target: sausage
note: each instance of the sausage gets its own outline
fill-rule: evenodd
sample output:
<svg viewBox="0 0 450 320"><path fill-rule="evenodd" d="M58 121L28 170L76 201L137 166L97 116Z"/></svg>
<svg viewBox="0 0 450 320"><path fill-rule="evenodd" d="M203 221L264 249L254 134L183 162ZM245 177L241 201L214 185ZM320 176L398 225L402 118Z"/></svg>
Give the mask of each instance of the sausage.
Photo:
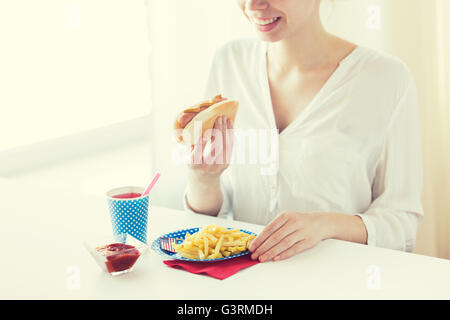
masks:
<svg viewBox="0 0 450 320"><path fill-rule="evenodd" d="M217 95L210 101L206 101L195 106L191 108L189 108L183 111L176 119L180 128L185 128L199 112L203 111L208 108L217 103L227 100L227 99L222 97L221 95Z"/></svg>
<svg viewBox="0 0 450 320"><path fill-rule="evenodd" d="M192 120L198 113L208 108L210 106L204 106L204 107L197 108L200 110L191 112L187 111L182 112L178 117L177 120L179 124L180 128L185 128Z"/></svg>

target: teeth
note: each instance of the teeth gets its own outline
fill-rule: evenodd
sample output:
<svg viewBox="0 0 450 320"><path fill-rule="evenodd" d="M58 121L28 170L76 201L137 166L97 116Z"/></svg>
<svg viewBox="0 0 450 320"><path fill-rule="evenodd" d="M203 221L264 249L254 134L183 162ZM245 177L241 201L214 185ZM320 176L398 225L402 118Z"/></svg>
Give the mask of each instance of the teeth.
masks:
<svg viewBox="0 0 450 320"><path fill-rule="evenodd" d="M254 22L259 25L266 25L274 22L279 19L278 18L277 16L276 18L274 18L261 21L263 20L260 20L254 19Z"/></svg>

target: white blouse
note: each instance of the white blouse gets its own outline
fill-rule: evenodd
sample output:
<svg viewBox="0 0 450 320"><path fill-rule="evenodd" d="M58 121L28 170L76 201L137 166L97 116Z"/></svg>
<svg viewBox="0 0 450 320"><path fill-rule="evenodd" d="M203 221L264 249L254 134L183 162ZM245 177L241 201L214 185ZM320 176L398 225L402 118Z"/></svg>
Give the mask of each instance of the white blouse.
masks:
<svg viewBox="0 0 450 320"><path fill-rule="evenodd" d="M417 96L414 80L405 64L397 58L360 45L343 60L329 79L301 114L279 134L277 129L271 101L266 64L267 43L254 39L231 41L217 51L211 69L205 97L211 97L219 93L228 98L238 100L240 106L234 125L235 140L231 164L221 177L221 184L224 200L218 216L230 214L237 220L265 225L283 211L306 212L329 212L360 215L368 231L368 244L411 252L415 244L417 227L423 216L421 200L422 178L422 165ZM191 211L184 201L185 210Z"/></svg>

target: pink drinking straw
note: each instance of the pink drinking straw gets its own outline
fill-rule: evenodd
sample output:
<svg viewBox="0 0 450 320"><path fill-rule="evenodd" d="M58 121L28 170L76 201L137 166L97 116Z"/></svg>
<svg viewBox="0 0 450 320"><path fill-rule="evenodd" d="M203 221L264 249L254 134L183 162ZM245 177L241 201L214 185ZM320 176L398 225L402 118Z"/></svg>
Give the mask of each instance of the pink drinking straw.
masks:
<svg viewBox="0 0 450 320"><path fill-rule="evenodd" d="M157 173L151 182L146 189L143 195L144 196L146 196L151 190L152 189L159 178L160 177L160 173Z"/></svg>

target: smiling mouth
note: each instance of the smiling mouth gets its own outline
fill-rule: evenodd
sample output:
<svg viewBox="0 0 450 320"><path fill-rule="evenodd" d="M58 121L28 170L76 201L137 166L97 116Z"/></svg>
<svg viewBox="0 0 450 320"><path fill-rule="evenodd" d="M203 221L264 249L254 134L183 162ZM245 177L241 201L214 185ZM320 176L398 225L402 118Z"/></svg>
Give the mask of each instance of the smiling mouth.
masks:
<svg viewBox="0 0 450 320"><path fill-rule="evenodd" d="M276 18L265 19L261 19L255 18L251 19L253 20L255 24L262 26L268 25L276 22L282 18L280 17L274 17Z"/></svg>

